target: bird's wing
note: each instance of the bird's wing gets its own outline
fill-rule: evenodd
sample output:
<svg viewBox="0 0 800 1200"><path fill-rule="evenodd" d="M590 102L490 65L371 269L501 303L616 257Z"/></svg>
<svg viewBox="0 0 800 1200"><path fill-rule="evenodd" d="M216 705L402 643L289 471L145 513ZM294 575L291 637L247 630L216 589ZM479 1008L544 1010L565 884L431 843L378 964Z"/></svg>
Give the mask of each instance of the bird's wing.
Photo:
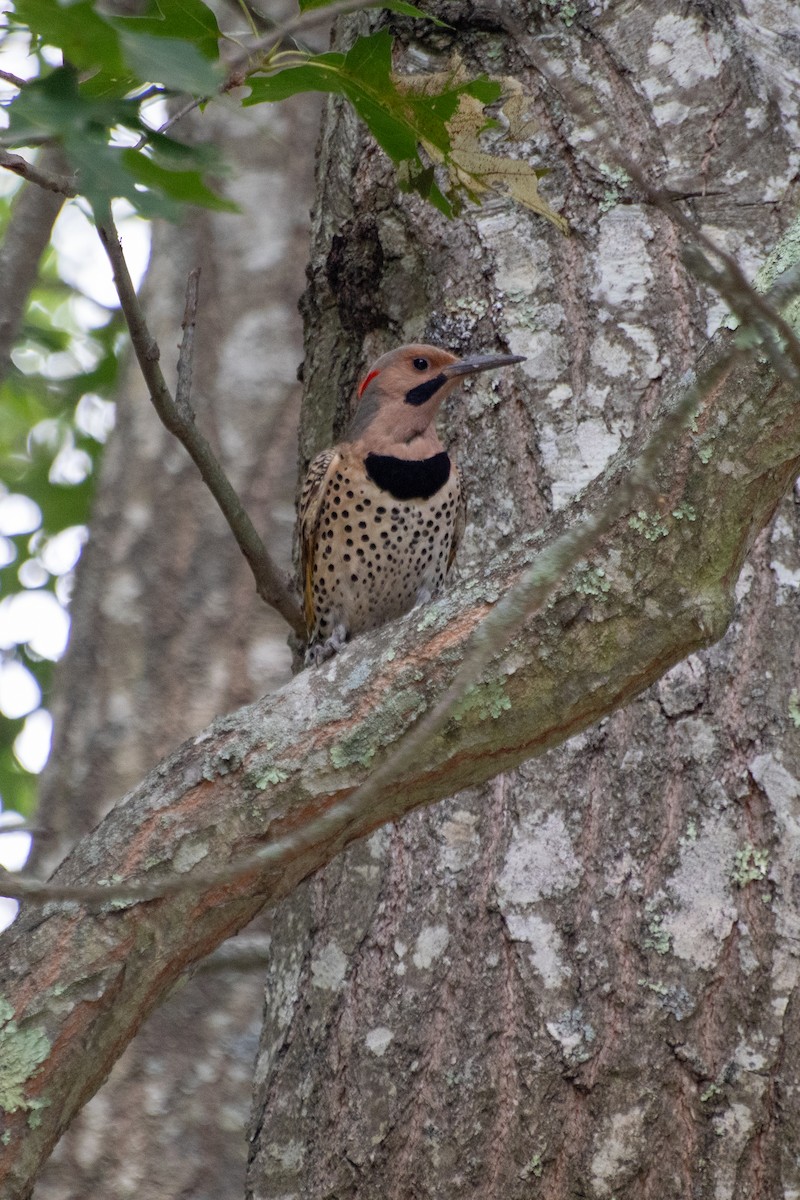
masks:
<svg viewBox="0 0 800 1200"><path fill-rule="evenodd" d="M339 452L332 448L319 453L311 462L301 491L298 509L301 570L305 616L308 635L312 634L315 621L313 597L313 565L318 537L320 512L329 477L337 468L339 461Z"/></svg>
<svg viewBox="0 0 800 1200"><path fill-rule="evenodd" d="M467 505L466 491L459 476L459 488L456 509L456 513L453 538L449 554L447 567L448 573L451 568L455 559L464 531L466 523Z"/></svg>

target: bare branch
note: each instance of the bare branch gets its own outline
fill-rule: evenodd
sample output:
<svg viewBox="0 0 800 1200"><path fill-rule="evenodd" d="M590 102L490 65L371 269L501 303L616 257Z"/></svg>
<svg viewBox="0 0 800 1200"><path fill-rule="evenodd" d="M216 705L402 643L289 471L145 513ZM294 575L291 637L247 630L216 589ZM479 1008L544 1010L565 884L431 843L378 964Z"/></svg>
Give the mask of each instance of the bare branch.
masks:
<svg viewBox="0 0 800 1200"><path fill-rule="evenodd" d="M266 34L257 39L231 61L226 78L218 92L224 93L244 84L248 76L261 66L265 55L286 38L332 21L338 17L372 8L381 8L380 0L338 0L338 2L321 7L311 8L284 22L277 24ZM159 128L159 133L163 133L212 97L207 96L189 100ZM146 141L146 134L135 147L140 148Z"/></svg>
<svg viewBox="0 0 800 1200"><path fill-rule="evenodd" d="M176 394L175 398L176 406L183 414L185 419L194 420L194 415L191 406L191 392L195 330L198 305L200 268L195 268L188 275L185 306L182 327L184 331L178 357Z"/></svg>
<svg viewBox="0 0 800 1200"><path fill-rule="evenodd" d="M176 405L159 365L160 350L148 327L127 267L117 231L109 210L97 222L99 236L111 264L122 310L130 332L132 343L155 409L164 426L181 441L200 471L202 477L217 502L253 573L258 594L281 614L295 632L303 637L305 625L289 579L279 569L268 554L240 500L203 434L197 427L190 409Z"/></svg>
<svg viewBox="0 0 800 1200"><path fill-rule="evenodd" d="M4 70L0 70L0 80L1 80L19 89L24 88L29 81Z"/></svg>
<svg viewBox="0 0 800 1200"><path fill-rule="evenodd" d="M58 175L45 171L18 155L0 148L0 167L4 168L19 176L29 182L33 183L46 190L60 194L65 197L71 198L77 196L78 192L74 184L74 176Z"/></svg>

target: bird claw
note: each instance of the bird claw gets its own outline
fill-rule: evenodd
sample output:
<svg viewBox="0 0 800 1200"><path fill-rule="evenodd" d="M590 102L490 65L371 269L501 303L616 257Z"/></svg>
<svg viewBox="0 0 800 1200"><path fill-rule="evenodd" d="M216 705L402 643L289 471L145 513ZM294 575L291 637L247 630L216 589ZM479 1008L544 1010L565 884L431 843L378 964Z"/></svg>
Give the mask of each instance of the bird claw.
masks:
<svg viewBox="0 0 800 1200"><path fill-rule="evenodd" d="M323 642L314 644L308 647L305 657L305 666L319 666L344 647L347 641L347 628L341 623L335 626L330 636Z"/></svg>

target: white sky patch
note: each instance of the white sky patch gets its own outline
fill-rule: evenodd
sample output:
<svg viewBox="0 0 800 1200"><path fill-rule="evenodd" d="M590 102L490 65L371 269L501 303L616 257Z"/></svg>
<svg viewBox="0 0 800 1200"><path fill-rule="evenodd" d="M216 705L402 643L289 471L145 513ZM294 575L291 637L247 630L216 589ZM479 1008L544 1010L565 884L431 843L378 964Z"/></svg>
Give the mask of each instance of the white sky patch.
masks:
<svg viewBox="0 0 800 1200"><path fill-rule="evenodd" d="M55 224L53 232L53 243L57 251L59 276L96 303L107 308L117 308L118 301L110 266L92 224L76 202L64 206ZM127 263L135 286L138 290L149 259L150 247L150 224L135 215L126 201L114 201L113 209Z"/></svg>
<svg viewBox="0 0 800 1200"><path fill-rule="evenodd" d="M66 647L70 620L61 602L69 599L73 570L87 535L84 527L74 527L51 538L39 552L40 561L29 561L20 580L23 587L36 589L46 582L44 570L57 578L58 599L50 593L31 590L0 600L0 649L28 643L33 651L48 659L58 659ZM107 324L110 310L119 307L110 268L93 225L76 201L65 204L54 228L53 241L57 256L59 276L82 294L70 297L64 307L67 329L90 332ZM16 550L7 537L34 531L42 525L39 507L28 496L6 495L0 483L0 566L14 561ZM138 289L150 258L150 224L135 215L127 201L114 201L113 209L134 284ZM55 380L92 368L100 352L89 336L76 333L69 352L41 355L26 365ZM48 713L41 709L30 717L15 744L15 751L28 770L40 771L49 752L52 723ZM75 419L79 429L102 444L114 425L115 405L89 393L79 401ZM39 74L39 60L29 53L28 34L10 32L0 40L0 67L26 80ZM51 483L80 484L91 471L91 461L86 452L68 443L57 452L50 474ZM7 684L11 706L27 703L38 685L20 663ZM146 121L156 128L167 118L166 106L160 100L147 107ZM0 196L11 195L22 183L10 172L0 172ZM12 918L18 905L0 900L0 928ZM0 80L0 99L10 99L17 93L15 87ZM44 49L43 58L54 66L60 65L60 54ZM7 114L0 108L0 128L7 126ZM21 151L33 159L37 152Z"/></svg>
<svg viewBox="0 0 800 1200"><path fill-rule="evenodd" d="M79 429L99 443L105 443L115 424L116 405L93 393L86 393L81 398L76 406L75 419Z"/></svg>
<svg viewBox="0 0 800 1200"><path fill-rule="evenodd" d="M24 832L14 833L7 833L3 831L22 822L23 818L17 812L0 810L0 865L11 871L20 871L24 866L30 853L31 839L29 834ZM0 931L6 928L15 919L19 906L17 901L4 897L0 897Z"/></svg>
<svg viewBox="0 0 800 1200"><path fill-rule="evenodd" d="M0 535L13 536L35 531L41 525L42 515L38 505L30 498L22 494L10 493L0 497Z"/></svg>
<svg viewBox="0 0 800 1200"><path fill-rule="evenodd" d="M41 590L14 595L0 601L0 649L9 649L17 645L29 645L33 652L52 661L58 660L66 647L69 631L69 616L52 593Z"/></svg>
<svg viewBox="0 0 800 1200"><path fill-rule="evenodd" d="M33 774L39 774L43 769L49 755L52 733L52 717L47 710L40 708L28 715L22 730L14 741L14 752L22 767Z"/></svg>
<svg viewBox="0 0 800 1200"><path fill-rule="evenodd" d="M39 706L41 699L41 692L35 679L22 663L12 660L0 665L0 713L8 719L16 719L30 713Z"/></svg>
<svg viewBox="0 0 800 1200"><path fill-rule="evenodd" d="M75 566L88 536L87 528L81 525L68 527L48 539L40 552L40 557L43 565L49 574L59 576L71 571Z"/></svg>

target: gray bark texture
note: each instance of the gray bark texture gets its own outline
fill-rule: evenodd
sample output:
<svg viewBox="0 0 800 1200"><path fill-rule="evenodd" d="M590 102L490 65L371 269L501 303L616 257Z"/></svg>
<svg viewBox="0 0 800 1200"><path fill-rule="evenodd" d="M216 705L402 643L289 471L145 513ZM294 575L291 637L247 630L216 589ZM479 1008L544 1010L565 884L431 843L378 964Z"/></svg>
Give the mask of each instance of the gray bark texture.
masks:
<svg viewBox="0 0 800 1200"><path fill-rule="evenodd" d="M159 422L147 398L137 364L130 363L117 405L117 425L105 453L88 545L79 569L69 653L60 670L55 706L55 741L41 791L40 818L50 831L37 865L53 867L77 838L93 828L115 802L172 748L215 717L274 689L290 672L285 623L257 600L249 570L190 459ZM194 135L215 140L237 172L227 186L243 215L191 212L180 227L157 225L143 302L173 386L187 273L198 265L202 271L192 397L197 416L259 529L288 569L290 563L302 328L295 301L303 287L318 119L314 104L298 102L240 114L211 106ZM159 1009L62 1141L37 1183L36 1200L117 1200L134 1195L140 1200L236 1200L242 1195L253 1062L260 1024L264 953L262 938L260 965L241 970L210 962Z"/></svg>
<svg viewBox="0 0 800 1200"><path fill-rule="evenodd" d="M758 538L738 578L734 619L722 642L686 658L633 704L541 757L374 834L328 866L274 911L247 1194L255 1200L529 1200L648 1200L787 1200L800 1194L797 860L800 810L800 514L795 493ZM796 5L767 0L692 6L662 3L442 5L435 10L456 30L401 30L409 50L397 66L440 69L455 50L470 71L515 78L530 98L534 130L516 152L549 168L542 189L572 223L570 239L500 198L450 224L395 190L391 169L343 108L330 104L322 144L309 291L302 450L305 459L340 434L353 386L368 361L392 345L419 338L460 351L526 353L526 391L483 387L449 401L444 422L469 488L470 523L458 567L469 576L565 506L651 416L666 390L693 362L723 310L685 268L676 229L619 178L608 135L752 274L797 211L799 17ZM689 524L709 519L688 504L648 502L638 521L643 543L668 539L652 512ZM589 563L576 588L575 620L602 610L609 579ZM673 622L676 607L665 593L639 597ZM512 717L499 696L491 718L504 725ZM598 653L604 633L597 622L588 655ZM725 494L719 524L708 537L723 539Z"/></svg>

